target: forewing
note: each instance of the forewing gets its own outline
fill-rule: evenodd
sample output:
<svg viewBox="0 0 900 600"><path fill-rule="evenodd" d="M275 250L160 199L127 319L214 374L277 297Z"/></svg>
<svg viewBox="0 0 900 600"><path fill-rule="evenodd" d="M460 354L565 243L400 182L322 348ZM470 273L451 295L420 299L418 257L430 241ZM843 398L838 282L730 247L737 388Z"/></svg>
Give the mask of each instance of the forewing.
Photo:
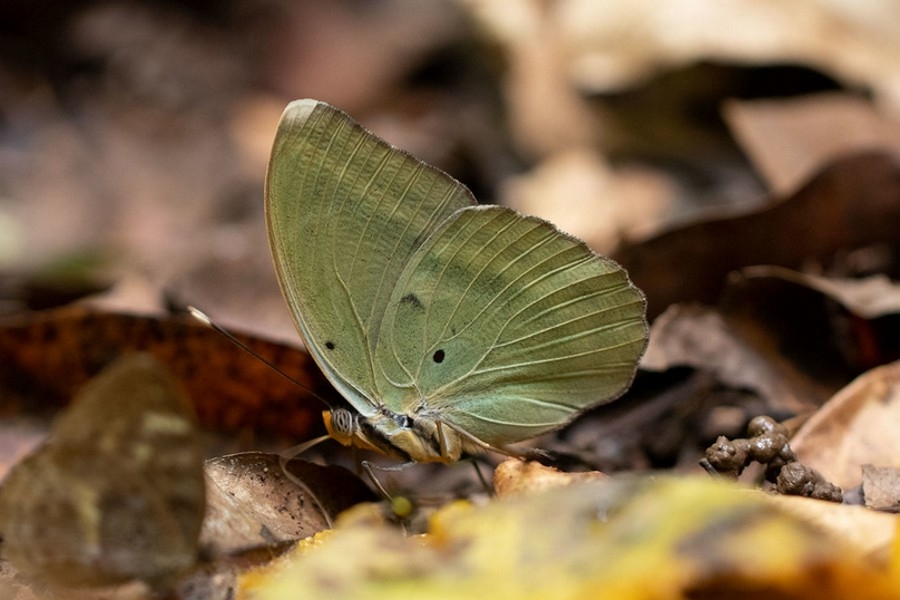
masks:
<svg viewBox="0 0 900 600"><path fill-rule="evenodd" d="M560 232L552 224L499 207L474 207L458 211L416 251L389 301L382 336L376 353L381 393L411 407L423 401L440 419L494 445L523 440L568 422L582 409L616 398L629 386L648 338L644 297L617 264L592 252L584 243Z"/></svg>
<svg viewBox="0 0 900 600"><path fill-rule="evenodd" d="M404 268L423 240L455 210L475 203L467 189L442 172L383 142L336 108L317 101L303 100L291 103L284 112L275 139L266 182L266 211L270 243L281 287L305 343L326 374L351 403L364 414L370 411L374 387L372 355L386 305Z"/></svg>

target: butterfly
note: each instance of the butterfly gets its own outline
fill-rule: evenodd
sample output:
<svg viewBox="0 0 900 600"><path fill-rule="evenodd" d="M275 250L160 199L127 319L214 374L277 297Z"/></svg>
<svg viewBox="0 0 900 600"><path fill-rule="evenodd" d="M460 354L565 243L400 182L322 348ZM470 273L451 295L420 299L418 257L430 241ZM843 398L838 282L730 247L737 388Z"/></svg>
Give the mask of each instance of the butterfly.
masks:
<svg viewBox="0 0 900 600"><path fill-rule="evenodd" d="M340 109L309 98L288 104L277 127L266 178L265 206L269 240L280 287L309 353L350 406L324 412L327 431L339 442L381 452L406 461L452 463L467 454L498 450L563 426L587 408L616 399L630 385L647 342L646 300L619 265L547 222L504 207L478 205L466 186L370 133Z"/></svg>
<svg viewBox="0 0 900 600"><path fill-rule="evenodd" d="M205 509L205 493L202 444L194 426L192 410L176 382L160 363L145 353L121 357L89 382L54 424L47 443L13 467L0 488L0 530L3 556L27 576L65 586L105 586L139 578L157 590L169 585L198 560L197 542Z"/></svg>

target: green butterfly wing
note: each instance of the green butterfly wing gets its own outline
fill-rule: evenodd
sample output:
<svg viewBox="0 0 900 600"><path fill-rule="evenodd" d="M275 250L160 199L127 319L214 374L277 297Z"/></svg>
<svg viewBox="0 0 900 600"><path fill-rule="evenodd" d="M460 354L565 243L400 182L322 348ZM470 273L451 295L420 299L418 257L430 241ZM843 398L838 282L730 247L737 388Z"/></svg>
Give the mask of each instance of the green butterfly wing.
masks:
<svg viewBox="0 0 900 600"><path fill-rule="evenodd" d="M568 422L584 408L614 399L629 386L646 343L645 298L617 264L592 252L586 245L543 221L500 207L478 207L466 188L447 175L382 142L336 108L305 99L289 104L279 126L267 175L266 208L270 242L281 287L306 345L331 381L363 417L385 425L380 437L402 443L389 414L408 415L423 427L415 434L431 438L406 446L405 454L421 461L455 457L459 445L440 449L434 437L443 435L429 423L440 423L496 447L534 436Z"/></svg>
<svg viewBox="0 0 900 600"><path fill-rule="evenodd" d="M587 407L616 398L629 386L646 343L645 299L617 264L592 252L584 243L562 233L549 223L500 207L471 207L456 212L414 253L388 302L375 357L379 395L406 412L414 411L422 401L444 421L493 446L519 441L561 426Z"/></svg>
<svg viewBox="0 0 900 600"><path fill-rule="evenodd" d="M266 181L266 213L270 244L280 285L305 344L328 378L362 415L372 413L375 382L372 359L387 301L409 260L427 235L458 209L475 204L469 191L450 177L396 149L367 132L342 111L316 100L299 100L288 105L282 117L273 148Z"/></svg>

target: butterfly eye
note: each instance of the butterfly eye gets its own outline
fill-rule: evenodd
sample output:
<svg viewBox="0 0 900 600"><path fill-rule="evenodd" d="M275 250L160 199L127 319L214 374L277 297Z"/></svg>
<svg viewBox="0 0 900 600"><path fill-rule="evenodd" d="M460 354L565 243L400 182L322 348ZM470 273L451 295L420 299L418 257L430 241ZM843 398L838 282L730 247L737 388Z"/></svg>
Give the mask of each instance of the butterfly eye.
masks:
<svg viewBox="0 0 900 600"><path fill-rule="evenodd" d="M337 434L344 436L352 436L354 432L354 427L353 416L351 412L345 409L334 409L331 414L331 423L332 427Z"/></svg>
<svg viewBox="0 0 900 600"><path fill-rule="evenodd" d="M397 425L402 428L409 428L411 425L411 421L407 415L397 414L392 417Z"/></svg>

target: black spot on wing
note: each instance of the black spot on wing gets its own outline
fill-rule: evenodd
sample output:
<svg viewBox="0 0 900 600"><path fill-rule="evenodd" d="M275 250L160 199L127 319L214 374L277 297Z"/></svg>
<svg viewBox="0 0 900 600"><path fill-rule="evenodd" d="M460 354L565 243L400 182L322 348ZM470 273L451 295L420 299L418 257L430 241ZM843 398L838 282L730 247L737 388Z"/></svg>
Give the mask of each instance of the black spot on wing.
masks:
<svg viewBox="0 0 900 600"><path fill-rule="evenodd" d="M400 301L401 305L406 304L418 310L424 310L425 306L418 297L414 293L410 292L403 296Z"/></svg>
<svg viewBox="0 0 900 600"><path fill-rule="evenodd" d="M325 342L325 347L329 350L334 350L336 346L334 342L329 340Z"/></svg>
<svg viewBox="0 0 900 600"><path fill-rule="evenodd" d="M445 352L441 349L437 349L433 355L433 361L436 363L442 363L445 357Z"/></svg>

